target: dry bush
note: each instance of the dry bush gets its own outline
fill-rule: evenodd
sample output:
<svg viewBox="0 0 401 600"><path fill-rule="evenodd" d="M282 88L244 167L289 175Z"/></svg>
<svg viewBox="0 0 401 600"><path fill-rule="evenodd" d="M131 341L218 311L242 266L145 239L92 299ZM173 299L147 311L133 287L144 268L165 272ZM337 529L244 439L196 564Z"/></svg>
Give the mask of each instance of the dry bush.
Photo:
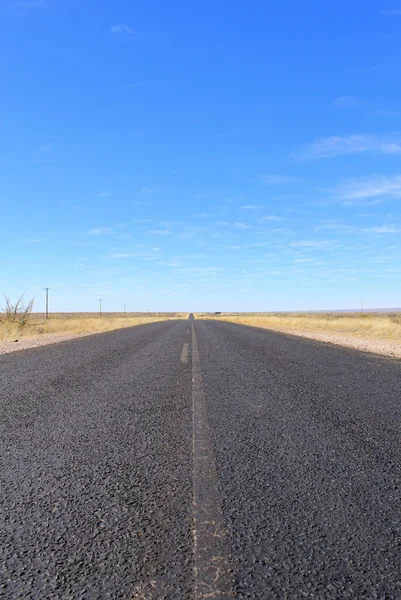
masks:
<svg viewBox="0 0 401 600"><path fill-rule="evenodd" d="M24 297L22 294L15 304L12 303L9 297L4 294L5 302L5 308L2 309L3 314L0 318L0 337L3 338L19 336L25 332L28 327L32 324L32 312L34 300L33 298L26 306L24 303Z"/></svg>

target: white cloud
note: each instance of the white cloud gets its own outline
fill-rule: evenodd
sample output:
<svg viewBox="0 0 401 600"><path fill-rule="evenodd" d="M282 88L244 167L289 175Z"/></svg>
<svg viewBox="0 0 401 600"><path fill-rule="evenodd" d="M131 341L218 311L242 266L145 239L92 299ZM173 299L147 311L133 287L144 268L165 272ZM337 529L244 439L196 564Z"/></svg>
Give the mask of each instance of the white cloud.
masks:
<svg viewBox="0 0 401 600"><path fill-rule="evenodd" d="M262 205L245 205L240 207L241 210L251 210L262 209L265 207Z"/></svg>
<svg viewBox="0 0 401 600"><path fill-rule="evenodd" d="M333 244L331 242L323 240L322 241L310 240L299 240L301 241L297 241L290 243L290 246L302 248L324 248Z"/></svg>
<svg viewBox="0 0 401 600"><path fill-rule="evenodd" d="M34 154L35 156L39 157L43 157L43 156L48 154L53 150L54 146L52 143L46 143L39 146L39 147Z"/></svg>
<svg viewBox="0 0 401 600"><path fill-rule="evenodd" d="M46 241L46 239L44 238L28 238L24 240L25 243L34 244L38 243L42 243Z"/></svg>
<svg viewBox="0 0 401 600"><path fill-rule="evenodd" d="M358 135L351 135L345 137L335 136L318 139L306 148L301 158L307 159L332 157L351 154L368 152L378 154L397 154L401 153L401 136L390 136Z"/></svg>
<svg viewBox="0 0 401 600"><path fill-rule="evenodd" d="M390 226L382 225L384 226L377 226L363 229L364 232L369 232L382 234L383 233L401 233L401 228Z"/></svg>
<svg viewBox="0 0 401 600"><path fill-rule="evenodd" d="M45 0L20 0L12 4L13 8L20 9L24 10L24 11L32 9L41 8L46 6L46 4Z"/></svg>
<svg viewBox="0 0 401 600"><path fill-rule="evenodd" d="M359 106L363 104L360 100L352 96L340 96L334 100L334 104L341 107L346 108L353 108Z"/></svg>
<svg viewBox="0 0 401 600"><path fill-rule="evenodd" d="M238 229L251 229L252 227L252 226L246 223L242 222L235 222L234 225L235 228Z"/></svg>
<svg viewBox="0 0 401 600"><path fill-rule="evenodd" d="M38 150L38 154L46 154L50 152L53 148L53 146L51 143L47 143L40 146Z"/></svg>
<svg viewBox="0 0 401 600"><path fill-rule="evenodd" d="M171 235L172 233L172 231L168 229L157 229L153 230L149 230L146 232L150 235L159 235L157 236Z"/></svg>
<svg viewBox="0 0 401 600"><path fill-rule="evenodd" d="M120 24L114 25L110 27L110 30L113 35L124 35L122 34L132 35L135 31L129 26L126 24L122 23Z"/></svg>
<svg viewBox="0 0 401 600"><path fill-rule="evenodd" d="M134 89L141 88L143 84L139 83L126 83L128 84L123 84L116 87L116 90L119 91L129 90Z"/></svg>
<svg viewBox="0 0 401 600"><path fill-rule="evenodd" d="M139 258L143 260L156 260L162 258L160 253L158 248L152 250L156 252L156 255L149 252L132 252L120 253L116 253L110 254L111 258L117 259L134 258Z"/></svg>
<svg viewBox="0 0 401 600"><path fill-rule="evenodd" d="M110 254L111 258L117 258L115 259L126 258L137 257L141 256L141 253L133 252L129 252L127 253L115 253L111 255Z"/></svg>
<svg viewBox="0 0 401 600"><path fill-rule="evenodd" d="M337 192L342 199L350 201L355 201L367 199L373 199L377 201L394 198L401 198L401 175L387 176L382 176L377 175L367 178L346 181L337 188Z"/></svg>
<svg viewBox="0 0 401 600"><path fill-rule="evenodd" d="M33 158L34 162L38 164L42 164L46 165L52 162L52 152L54 149L54 144L50 143L45 143L41 145L37 149L33 154Z"/></svg>
<svg viewBox="0 0 401 600"><path fill-rule="evenodd" d="M166 192L166 187L161 185L151 185L149 186L142 186L141 190L139 191L143 194L147 194L150 195L164 193Z"/></svg>
<svg viewBox="0 0 401 600"><path fill-rule="evenodd" d="M282 220L282 218L275 215L267 215L257 219L258 223L263 223L271 221L278 221Z"/></svg>
<svg viewBox="0 0 401 600"><path fill-rule="evenodd" d="M95 195L98 197L109 197L112 195L108 192L102 192Z"/></svg>
<svg viewBox="0 0 401 600"><path fill-rule="evenodd" d="M279 175L272 174L268 175L260 175L259 178L262 182L268 185L280 185L291 184L296 182L300 180L299 179L294 177L289 176L285 176Z"/></svg>
<svg viewBox="0 0 401 600"><path fill-rule="evenodd" d="M88 235L99 235L108 233L112 231L112 228L105 227L101 227L99 228L95 228L91 229L88 233Z"/></svg>
<svg viewBox="0 0 401 600"><path fill-rule="evenodd" d="M390 16L401 16L401 9L387 9L389 10L384 10L383 9L382 14Z"/></svg>

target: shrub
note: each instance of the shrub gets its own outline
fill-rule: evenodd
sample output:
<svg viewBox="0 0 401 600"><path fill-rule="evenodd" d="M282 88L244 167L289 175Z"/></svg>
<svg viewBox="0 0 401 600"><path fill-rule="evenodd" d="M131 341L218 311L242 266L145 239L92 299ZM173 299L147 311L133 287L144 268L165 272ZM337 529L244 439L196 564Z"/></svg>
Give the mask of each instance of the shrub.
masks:
<svg viewBox="0 0 401 600"><path fill-rule="evenodd" d="M31 320L34 299L32 299L25 307L22 294L15 304L12 303L9 297L4 294L6 305L2 310L4 314L0 318L0 325L13 327L17 326L20 329L24 328Z"/></svg>

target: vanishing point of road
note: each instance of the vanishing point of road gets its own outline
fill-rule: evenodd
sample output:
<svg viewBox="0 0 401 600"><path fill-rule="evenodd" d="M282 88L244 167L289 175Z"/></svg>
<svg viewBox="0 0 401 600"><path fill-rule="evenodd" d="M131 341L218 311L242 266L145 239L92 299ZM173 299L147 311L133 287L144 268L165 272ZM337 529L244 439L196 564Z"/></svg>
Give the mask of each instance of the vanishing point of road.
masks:
<svg viewBox="0 0 401 600"><path fill-rule="evenodd" d="M0 598L46 600L271 599L368 599L401 600L400 406L401 402L401 361L249 327L215 321L195 321L191 319L154 323L0 356Z"/></svg>

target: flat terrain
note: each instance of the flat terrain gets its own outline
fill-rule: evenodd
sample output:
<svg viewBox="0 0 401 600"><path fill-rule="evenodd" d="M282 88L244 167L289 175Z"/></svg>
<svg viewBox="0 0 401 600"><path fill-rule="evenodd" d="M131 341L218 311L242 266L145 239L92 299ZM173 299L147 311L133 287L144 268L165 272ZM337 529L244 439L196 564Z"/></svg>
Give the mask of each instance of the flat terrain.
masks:
<svg viewBox="0 0 401 600"><path fill-rule="evenodd" d="M64 341L59 338L70 339L79 335L103 332L155 322L187 318L189 314L169 313L129 313L125 315L120 313L103 313L101 317L95 313L50 313L48 320L42 313L31 313L25 324L21 325L21 314L17 314L15 319L11 314L10 320L5 316L0 314L0 354L20 349Z"/></svg>
<svg viewBox="0 0 401 600"><path fill-rule="evenodd" d="M401 595L401 543L400 446L401 361L263 330L218 321L194 321L194 337L186 319L143 325L0 356L1 457L0 462L0 597L7 599L187 599L207 597L199 583L199 572L205 564L199 513L213 511L213 523L222 522L221 553L226 551L231 575L226 581L225 596L217 581L213 598L249 598L399 599ZM202 480L202 460L206 455L210 478ZM195 458L194 462L193 412L202 426L195 433Z"/></svg>
<svg viewBox="0 0 401 600"><path fill-rule="evenodd" d="M377 312L363 312L323 313L317 312L311 313L217 313L209 315L205 313L197 315L197 318L230 322L263 328L321 341L396 358L401 358L401 315L400 311L388 312L381 311Z"/></svg>

